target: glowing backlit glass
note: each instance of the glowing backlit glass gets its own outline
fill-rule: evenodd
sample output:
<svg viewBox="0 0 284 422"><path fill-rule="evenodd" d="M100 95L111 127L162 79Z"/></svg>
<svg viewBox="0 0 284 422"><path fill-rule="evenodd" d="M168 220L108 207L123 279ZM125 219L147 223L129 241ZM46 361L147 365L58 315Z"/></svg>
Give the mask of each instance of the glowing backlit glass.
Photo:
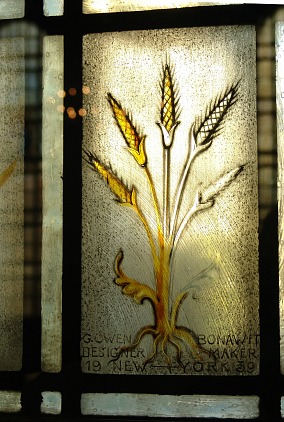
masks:
<svg viewBox="0 0 284 422"><path fill-rule="evenodd" d="M84 97L83 184L82 325L82 370L91 373L228 375L257 374L259 361L258 296L258 219L255 90L255 35L252 26L238 27L200 28L96 34L84 36L84 84L90 88L90 93Z"/></svg>
<svg viewBox="0 0 284 422"><path fill-rule="evenodd" d="M61 315L62 311L62 254L63 199L62 184L63 162L63 116L62 112L63 102L62 94L63 90L63 36L49 36L44 38L43 51L43 119L42 144L43 206L42 265L42 369L47 372L57 372L61 371L62 325Z"/></svg>
<svg viewBox="0 0 284 422"><path fill-rule="evenodd" d="M125 12L144 10L171 9L202 6L213 6L235 4L243 4L244 0L201 0L197 1L189 0L83 0L83 13L87 14L98 13ZM259 0L248 0L244 3L259 3ZM282 4L281 0L278 2L273 4ZM268 1L261 3L269 3Z"/></svg>

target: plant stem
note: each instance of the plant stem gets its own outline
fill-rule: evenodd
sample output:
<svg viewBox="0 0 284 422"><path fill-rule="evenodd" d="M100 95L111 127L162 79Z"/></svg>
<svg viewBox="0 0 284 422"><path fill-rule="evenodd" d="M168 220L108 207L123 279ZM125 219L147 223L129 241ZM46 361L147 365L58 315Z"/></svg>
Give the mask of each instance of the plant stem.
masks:
<svg viewBox="0 0 284 422"><path fill-rule="evenodd" d="M157 299L158 301L156 308L157 329L166 334L170 333L169 308L169 293L170 271L170 249L167 243L163 237L162 246L160 256L159 267L156 276Z"/></svg>
<svg viewBox="0 0 284 422"><path fill-rule="evenodd" d="M173 238L176 229L178 212L182 198L182 197L187 179L189 175L191 165L196 155L195 150L195 140L193 134L193 127L192 125L190 132L190 148L187 155L186 164L183 170L181 178L178 187L172 218L170 230L170 237Z"/></svg>
<svg viewBox="0 0 284 422"><path fill-rule="evenodd" d="M165 148L164 151L164 169L163 190L163 227L164 235L167 240L169 233L170 215L169 217L170 209L170 202L169 204L170 196L170 148Z"/></svg>
<svg viewBox="0 0 284 422"><path fill-rule="evenodd" d="M153 203L155 211L157 224L158 235L158 239L160 247L161 249L161 244L163 236L163 232L161 224L161 219L159 210L159 206L157 196L156 191L151 174L147 166L144 168L148 181L151 193L153 199Z"/></svg>
<svg viewBox="0 0 284 422"><path fill-rule="evenodd" d="M143 224L147 234L150 246L153 259L155 267L157 266L158 258L155 245L153 238L152 233L147 222L147 221L144 216L140 209L139 210L138 206L135 206L135 210L140 219Z"/></svg>

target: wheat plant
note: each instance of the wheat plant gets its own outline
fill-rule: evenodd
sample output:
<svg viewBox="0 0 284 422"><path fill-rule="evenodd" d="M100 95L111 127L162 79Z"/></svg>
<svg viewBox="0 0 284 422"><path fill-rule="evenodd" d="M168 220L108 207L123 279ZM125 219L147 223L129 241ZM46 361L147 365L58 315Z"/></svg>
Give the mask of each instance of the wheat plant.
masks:
<svg viewBox="0 0 284 422"><path fill-rule="evenodd" d="M193 192L194 202L183 216L179 215L186 185L190 177L191 169L196 159L208 150L221 131L227 115L237 100L239 83L233 84L209 104L203 116L196 118L189 131L189 145L175 194L170 197L171 165L171 152L181 113L172 66L167 62L162 68L160 87L161 102L159 126L163 148L163 188L163 196L160 202L157 196L157 188L152 177L148 162L145 144L146 136L139 131L129 113L110 92L106 95L116 123L131 155L147 179L155 212L155 234L151 228L143 212L144 204L139 202L139 192L135 186L129 187L113 171L109 166L104 165L94 153L84 149L85 158L90 168L105 180L120 206L131 208L144 226L151 251L155 279L154 288L128 276L123 269L124 250L119 250L115 259L115 283L122 288L122 292L140 304L147 300L152 304L154 320L152 325L144 326L138 331L132 344L121 347L115 359L119 359L124 352L136 348L145 336L152 336L153 346L143 365L145 366L161 354L169 367L172 363L169 345L174 351L177 362L181 363L184 348L189 350L194 359L202 359L209 353L199 345L194 331L189 327L177 325L180 307L188 295L188 289L183 290L172 300L170 294L171 285L174 281L172 275L173 257L179 241L185 230L196 215L213 207L216 199L237 177L244 169L243 164L220 176L218 180L204 189Z"/></svg>

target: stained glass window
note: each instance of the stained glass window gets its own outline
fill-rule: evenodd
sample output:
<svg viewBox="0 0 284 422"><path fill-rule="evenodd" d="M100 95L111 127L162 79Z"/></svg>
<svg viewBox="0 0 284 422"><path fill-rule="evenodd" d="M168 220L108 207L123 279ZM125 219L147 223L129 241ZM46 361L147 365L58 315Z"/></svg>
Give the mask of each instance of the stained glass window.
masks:
<svg viewBox="0 0 284 422"><path fill-rule="evenodd" d="M84 123L83 219L82 364L84 372L100 373L191 374L223 375L258 374L259 363L258 292L258 215L255 95L254 87L255 71L255 35L252 27L211 28L128 32L85 36L84 41L84 82L91 92L85 98L86 117Z"/></svg>
<svg viewBox="0 0 284 422"><path fill-rule="evenodd" d="M0 0L0 108L0 131L2 135L0 162L0 201L2 211L0 259L1 263L0 420L82 420L159 418L219 420L223 418L282 421L284 413L283 353L282 198L282 23L276 27L276 55L274 45L275 21L284 22L284 8L270 3L232 1L110 0L64 2L60 0ZM279 268L277 236L277 188L279 203ZM276 150L276 108L278 119L278 146ZM280 290L280 348L279 343L279 286ZM275 85L275 58L277 62L277 76Z"/></svg>

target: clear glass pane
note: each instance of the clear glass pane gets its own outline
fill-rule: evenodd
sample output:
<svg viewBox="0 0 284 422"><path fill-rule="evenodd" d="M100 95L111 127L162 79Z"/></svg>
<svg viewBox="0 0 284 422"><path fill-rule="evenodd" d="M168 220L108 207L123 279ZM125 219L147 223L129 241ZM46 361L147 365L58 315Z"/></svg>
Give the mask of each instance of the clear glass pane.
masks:
<svg viewBox="0 0 284 422"><path fill-rule="evenodd" d="M178 29L92 34L84 36L84 105L85 111L83 140L84 152L83 182L82 323L82 367L84 372L136 374L180 374L237 375L258 373L259 352L258 297L258 221L256 116L255 107L255 28L245 26Z"/></svg>
<svg viewBox="0 0 284 422"><path fill-rule="evenodd" d="M257 418L259 414L258 406L259 402L259 398L254 396L247 397L243 396L217 396L195 395L194 396L184 395L179 396L167 395L117 394L83 394L81 400L81 410L83 415L125 416L169 417L186 418L229 418L242 419Z"/></svg>
<svg viewBox="0 0 284 422"><path fill-rule="evenodd" d="M59 16L63 15L64 9L64 0L44 0L43 7L45 17L46 16Z"/></svg>
<svg viewBox="0 0 284 422"><path fill-rule="evenodd" d="M46 391L47 392L42 392L42 399L41 408L40 406L41 413L48 414L57 415L61 413L61 394L60 392L56 392Z"/></svg>
<svg viewBox="0 0 284 422"><path fill-rule="evenodd" d="M217 0L207 1L201 0L197 1L189 0L83 0L83 13L87 14L100 13L121 12L145 10L170 9L201 6L213 6L235 4L243 4L244 0ZM246 3L259 3L259 0L246 0ZM283 4L280 0L278 4ZM261 3L270 3L269 1Z"/></svg>
<svg viewBox="0 0 284 422"><path fill-rule="evenodd" d="M13 19L20 18L24 17L25 9L25 0L1 0L0 5L0 19Z"/></svg>
<svg viewBox="0 0 284 422"><path fill-rule="evenodd" d="M42 247L42 369L47 372L57 372L61 370L61 338L62 322L61 318L62 308L62 250L63 200L62 184L63 166L63 42L63 36L48 36L44 38L43 65L43 116L42 151L43 195L43 224Z"/></svg>
<svg viewBox="0 0 284 422"><path fill-rule="evenodd" d="M279 284L280 292L279 290L280 298L280 350L281 372L284 375L284 246L284 232L283 234L284 226L283 222L284 210L283 211L284 204L283 198L284 186L284 175L283 171L284 167L284 148L283 150L284 134L283 118L284 114L284 22L280 22L276 24L276 89L277 111L277 132L278 154L278 214L279 250Z"/></svg>
<svg viewBox="0 0 284 422"><path fill-rule="evenodd" d="M21 394L20 392L12 391L0 391L0 412L11 413L16 413L20 411L21 409Z"/></svg>
<svg viewBox="0 0 284 422"><path fill-rule="evenodd" d="M0 326L1 339L0 346L0 370L20 370L22 361L22 330L23 308L23 273L24 239L23 233L24 227L24 137L24 39L0 39L0 58L1 62L0 75L0 89L2 93L0 107L0 199L0 211L1 215L0 232L1 246L0 250L1 284L0 314L2 315Z"/></svg>

